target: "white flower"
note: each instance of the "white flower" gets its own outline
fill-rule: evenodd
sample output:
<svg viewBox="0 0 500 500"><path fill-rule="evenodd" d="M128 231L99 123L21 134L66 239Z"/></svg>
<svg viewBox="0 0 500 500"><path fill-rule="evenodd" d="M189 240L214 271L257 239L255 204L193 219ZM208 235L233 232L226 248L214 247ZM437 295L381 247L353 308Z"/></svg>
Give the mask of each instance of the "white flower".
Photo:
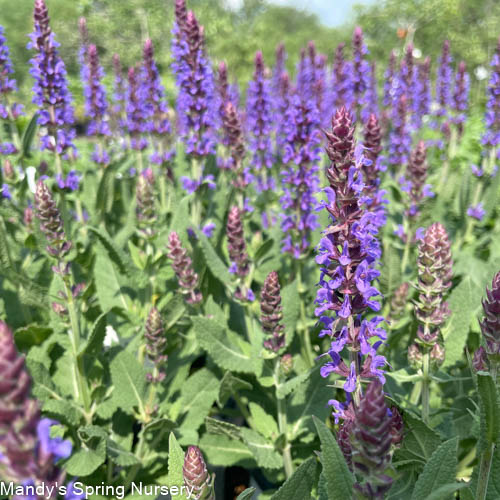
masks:
<svg viewBox="0 0 500 500"><path fill-rule="evenodd" d="M111 325L107 325L105 329L105 337L103 343L104 346L109 348L110 347L114 344L118 344L119 343L119 339L117 333Z"/></svg>
<svg viewBox="0 0 500 500"><path fill-rule="evenodd" d="M36 190L36 181L35 183L36 168L32 166L30 166L26 168L26 175L28 184L30 191L34 194Z"/></svg>

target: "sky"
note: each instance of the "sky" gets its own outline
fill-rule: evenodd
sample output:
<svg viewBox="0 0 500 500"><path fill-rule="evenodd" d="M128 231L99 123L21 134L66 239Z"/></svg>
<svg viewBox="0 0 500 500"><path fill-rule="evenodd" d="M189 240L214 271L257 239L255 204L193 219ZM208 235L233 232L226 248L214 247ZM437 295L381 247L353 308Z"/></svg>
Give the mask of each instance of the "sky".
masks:
<svg viewBox="0 0 500 500"><path fill-rule="evenodd" d="M375 0L269 0L273 3L281 5L293 6L317 14L321 22L328 26L337 26L343 24L350 16L352 12L352 6L355 4L364 4L371 3Z"/></svg>
<svg viewBox="0 0 500 500"><path fill-rule="evenodd" d="M270 2L278 5L291 6L311 12L316 14L322 23L331 27L343 24L351 16L353 4L365 4L372 3L377 0L267 0ZM227 3L234 8L238 8L242 3L243 0L227 0Z"/></svg>

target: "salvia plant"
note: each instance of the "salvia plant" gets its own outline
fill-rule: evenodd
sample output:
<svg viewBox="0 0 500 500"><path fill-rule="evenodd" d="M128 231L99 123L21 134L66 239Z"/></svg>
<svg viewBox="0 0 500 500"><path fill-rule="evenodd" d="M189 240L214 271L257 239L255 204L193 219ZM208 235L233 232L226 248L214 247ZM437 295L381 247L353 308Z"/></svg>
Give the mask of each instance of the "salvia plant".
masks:
<svg viewBox="0 0 500 500"><path fill-rule="evenodd" d="M331 54L323 54L312 40L295 56L281 43L273 61L256 52L249 82L235 82L231 65L211 57L212 30L206 30L184 0L175 0L169 24L172 30L170 66L158 64L159 41L145 36L137 48L138 60L106 50L84 18L68 21L80 32L80 82L71 82L45 1L35 0L28 45L32 93L28 100L18 93L9 45L9 32L0 27L0 497L17 499L140 498L304 500L369 499L416 500L492 500L500 498L500 411L497 379L500 360L500 227L498 223L500 127L500 44L492 50L487 79L475 82L450 41L442 40L441 57L431 61L408 35L387 56L387 68L375 62L376 40L357 26L348 45L333 40Z"/></svg>

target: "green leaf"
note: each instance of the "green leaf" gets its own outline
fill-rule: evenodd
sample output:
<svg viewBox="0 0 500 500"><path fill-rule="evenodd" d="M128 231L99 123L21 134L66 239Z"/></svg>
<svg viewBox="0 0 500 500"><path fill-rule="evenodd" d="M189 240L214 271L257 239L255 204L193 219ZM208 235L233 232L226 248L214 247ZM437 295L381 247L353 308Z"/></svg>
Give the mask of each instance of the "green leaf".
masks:
<svg viewBox="0 0 500 500"><path fill-rule="evenodd" d="M251 390L253 386L248 382L241 379L233 375L231 372L227 371L222 378L217 401L220 407L222 408L233 394L237 393L242 390Z"/></svg>
<svg viewBox="0 0 500 500"><path fill-rule="evenodd" d="M273 443L270 442L260 434L252 429L246 428L241 428L241 435L248 448L253 454L257 462L258 466L267 469L279 469L283 467L283 460L280 454L275 449Z"/></svg>
<svg viewBox="0 0 500 500"><path fill-rule="evenodd" d="M79 356L86 354L96 354L101 351L103 342L105 337L106 329L106 322L107 314L108 313L104 312L97 318L93 325L91 330L87 341L80 349Z"/></svg>
<svg viewBox="0 0 500 500"><path fill-rule="evenodd" d="M90 475L102 465L105 461L106 447L105 442L101 440L101 442L96 450L88 449L83 448L73 453L65 465L65 470L70 474L74 476L83 477Z"/></svg>
<svg viewBox="0 0 500 500"><path fill-rule="evenodd" d="M22 351L29 349L33 346L42 344L51 334L53 332L52 328L47 327L36 324L31 324L17 329L14 334L16 346Z"/></svg>
<svg viewBox="0 0 500 500"><path fill-rule="evenodd" d="M295 472L271 498L271 500L310 500L316 474L317 463L315 457L311 457L300 465ZM332 500L338 497L332 497ZM345 497L346 500L351 497Z"/></svg>
<svg viewBox="0 0 500 500"><path fill-rule="evenodd" d="M98 239L99 242L105 250L110 259L117 267L120 273L125 275L127 273L127 269L128 265L127 258L122 250L116 246L115 242L104 229L101 229L90 226L87 226L88 231L95 235Z"/></svg>
<svg viewBox="0 0 500 500"><path fill-rule="evenodd" d="M222 260L217 254L207 237L199 229L194 228L198 240L201 244L202 251L207 265L213 275L223 284L227 286L234 282L234 277L229 272L227 267Z"/></svg>
<svg viewBox="0 0 500 500"><path fill-rule="evenodd" d="M227 330L218 322L212 319L200 317L193 317L192 320L197 340L200 345L211 357L217 365L223 369L237 372L250 373L254 372L253 362L250 355L251 347L249 343L234 334L230 337ZM237 341L237 344L232 342L231 340Z"/></svg>
<svg viewBox="0 0 500 500"><path fill-rule="evenodd" d="M191 195L187 195L181 199L173 215L169 230L169 233L175 231L178 235L181 241L184 245L188 243L187 229L191 224L189 216L189 203L193 196Z"/></svg>
<svg viewBox="0 0 500 500"><path fill-rule="evenodd" d="M24 130L21 141L21 157L27 158L31 158L31 146L37 130L38 126L38 113L36 112L32 117L27 125Z"/></svg>
<svg viewBox="0 0 500 500"><path fill-rule="evenodd" d="M451 293L448 302L451 312L451 318L448 326L443 333L446 355L443 367L452 366L463 358L463 353L469 331L471 321L475 317L475 313L480 305L480 301L482 296L482 292L474 282L467 275Z"/></svg>
<svg viewBox="0 0 500 500"><path fill-rule="evenodd" d="M113 398L123 411L133 414L133 410L137 408L141 415L145 415L144 402L147 390L146 377L146 372L133 355L127 351L121 351L110 363L111 378L114 386Z"/></svg>
<svg viewBox="0 0 500 500"><path fill-rule="evenodd" d="M251 416L250 426L262 435L270 439L275 439L279 434L278 426L275 420L272 415L267 412L259 405L250 401L249 408Z"/></svg>
<svg viewBox="0 0 500 500"><path fill-rule="evenodd" d="M380 279L381 291L385 297L391 295L402 282L401 271L401 261L398 250L391 245L384 245L382 260Z"/></svg>
<svg viewBox="0 0 500 500"><path fill-rule="evenodd" d="M236 465L250 469L256 467L254 456L245 443L230 438L225 436L219 435L204 434L199 442L199 446L205 455L207 462L215 466L222 466L226 467Z"/></svg>
<svg viewBox="0 0 500 500"><path fill-rule="evenodd" d="M347 499L351 497L354 482L341 450L338 445L331 432L324 423L315 417L313 418L321 443L321 461L323 469L323 474L327 483L328 498L343 498Z"/></svg>
<svg viewBox="0 0 500 500"><path fill-rule="evenodd" d="M83 416L78 407L74 406L72 402L64 399L49 399L44 402L43 409L42 407L44 415L57 419L60 423L65 423L76 428L80 423Z"/></svg>
<svg viewBox="0 0 500 500"><path fill-rule="evenodd" d="M454 482L457 468L457 452L458 438L456 437L445 442L436 449L425 466L423 471L418 478L412 496L412 500L427 500L431 494L437 490L442 485L447 485ZM444 496L445 499L449 498L450 494Z"/></svg>
<svg viewBox="0 0 500 500"><path fill-rule="evenodd" d="M283 309L283 322L285 334L285 338L286 346L290 345L295 334L298 318L299 318L301 303L296 280L281 289L281 293Z"/></svg>
<svg viewBox="0 0 500 500"><path fill-rule="evenodd" d="M250 487L252 488L248 488L241 493L240 493L236 499L237 500L251 500L253 497L254 493L256 490L256 488Z"/></svg>
<svg viewBox="0 0 500 500"><path fill-rule="evenodd" d="M426 500L448 500L454 498L453 493L459 490L461 490L467 487L467 483L460 483L454 482L456 483L452 483L446 484L431 492L426 498ZM462 493L460 499L462 500Z"/></svg>
<svg viewBox="0 0 500 500"><path fill-rule="evenodd" d="M183 473L184 457L184 452L178 443L173 433L170 433L169 438L168 470L167 485L168 487L183 485L184 483ZM179 495L180 500L187 500L184 494Z"/></svg>
<svg viewBox="0 0 500 500"><path fill-rule="evenodd" d="M421 375L417 374L412 374L408 373L408 370L404 368L391 372L387 372L387 375L393 379L399 384L406 382L411 382L419 380L422 378Z"/></svg>
<svg viewBox="0 0 500 500"><path fill-rule="evenodd" d="M208 434L214 434L226 436L232 439L241 440L241 428L233 424L224 421L209 417L206 417L205 422L206 429Z"/></svg>
<svg viewBox="0 0 500 500"><path fill-rule="evenodd" d="M108 311L115 307L127 311L129 307L129 299L124 292L124 286L126 282L126 278L118 272L111 260L102 252L98 252L94 268L94 277L97 297L102 311Z"/></svg>
<svg viewBox="0 0 500 500"><path fill-rule="evenodd" d="M282 399L292 392L311 376L311 371L307 371L292 378L281 384L277 388L277 397Z"/></svg>
<svg viewBox="0 0 500 500"><path fill-rule="evenodd" d="M495 383L491 375L487 374L477 373L477 381L481 414L481 437L487 441L487 443L496 443L499 435L500 419L500 414L498 402L498 396Z"/></svg>
<svg viewBox="0 0 500 500"><path fill-rule="evenodd" d="M326 419L331 412L329 407L325 403L331 396L331 388L327 386L327 382L320 376L320 367L319 365L311 372L311 376L305 381L295 390L287 401L288 412L289 430L293 439L305 431L315 432L315 428L312 421L312 414L322 420Z"/></svg>
<svg viewBox="0 0 500 500"><path fill-rule="evenodd" d="M206 368L202 368L189 377L182 388L181 395L181 405L182 412L186 414L182 424L183 429L197 430L202 424L209 413L219 393L220 382L216 376Z"/></svg>
<svg viewBox="0 0 500 500"><path fill-rule="evenodd" d="M136 465L140 465L141 462L139 460L133 453L122 448L119 444L108 438L106 444L107 455L114 463L120 467L128 467Z"/></svg>
<svg viewBox="0 0 500 500"><path fill-rule="evenodd" d="M270 238L264 241L256 251L254 255L254 262L258 264L259 261L270 251L274 244L274 239Z"/></svg>
<svg viewBox="0 0 500 500"><path fill-rule="evenodd" d="M107 167L104 171L95 196L95 210L103 214L111 212L113 204L114 198L115 170L113 163Z"/></svg>
<svg viewBox="0 0 500 500"><path fill-rule="evenodd" d="M434 430L429 427L419 418L405 411L403 415L406 433L402 448L396 452L395 456L398 460L417 460L423 463L428 461L433 453L441 445L441 438Z"/></svg>

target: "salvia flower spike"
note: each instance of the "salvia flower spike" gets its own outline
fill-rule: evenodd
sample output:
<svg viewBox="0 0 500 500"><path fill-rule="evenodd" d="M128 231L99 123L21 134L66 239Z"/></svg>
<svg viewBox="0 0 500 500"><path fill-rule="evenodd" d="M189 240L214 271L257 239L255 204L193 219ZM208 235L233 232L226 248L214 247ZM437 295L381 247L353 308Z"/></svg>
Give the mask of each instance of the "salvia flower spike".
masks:
<svg viewBox="0 0 500 500"><path fill-rule="evenodd" d="M154 194L155 181L152 169L148 167L138 176L136 188L137 214L138 223L141 233L147 238L153 237L155 233L153 226L156 220L155 201L155 192Z"/></svg>
<svg viewBox="0 0 500 500"><path fill-rule="evenodd" d="M63 259L68 253L71 248L71 242L67 240L64 230L63 224L60 213L53 198L52 194L42 179L37 184L35 194L35 213L40 222L40 229L47 239L48 242L47 251L50 255L59 260Z"/></svg>
<svg viewBox="0 0 500 500"><path fill-rule="evenodd" d="M358 481L355 485L355 489L362 493L367 499L382 499L390 488L392 484L392 478L385 473L391 462L391 446L393 439L393 423L385 402L382 385L378 380L374 380L370 384L362 398L359 406L355 411L355 418L352 431L352 458L353 468Z"/></svg>
<svg viewBox="0 0 500 500"><path fill-rule="evenodd" d="M479 322L483 338L485 342L485 350L487 355L497 363L500 359L500 270L494 277L492 283L491 288L486 288L486 298L482 300L482 305L484 313L483 319Z"/></svg>
<svg viewBox="0 0 500 500"><path fill-rule="evenodd" d="M215 494L214 490L215 476L209 473L201 450L195 446L189 446L184 459L183 472L184 483L189 490L193 490L194 498L196 500L215 500Z"/></svg>
<svg viewBox="0 0 500 500"><path fill-rule="evenodd" d="M335 418L343 417L352 393L358 401L361 390L360 377L369 378L375 377L385 382L382 368L386 362L384 357L375 353L381 342L368 343L371 337L386 338L386 332L378 326L384 320L380 315L365 320L363 313L380 310L380 304L374 299L380 294L372 283L380 273L374 266L380 255L380 246L376 236L379 225L375 214L364 210L361 200L365 186L362 179L361 170L364 159L356 153L352 120L346 108L340 108L332 119L332 131L326 133L328 143L326 150L331 162L325 173L330 185L325 189L328 199L322 206L327 210L331 218L331 224L325 231L320 243L316 260L321 266L319 289L317 293L315 313L323 325L320 336L330 336L331 346L327 354L332 359L320 370L324 378L333 372L348 378L343 387L348 394L346 404L334 400L330 401L336 410ZM340 355L345 346L349 350L350 366L346 366ZM327 314L331 311L335 312L333 318Z"/></svg>
<svg viewBox="0 0 500 500"><path fill-rule="evenodd" d="M30 72L35 81L33 88L33 103L39 107L38 124L42 127L46 127L48 132L41 137L41 150L49 150L61 155L76 148L73 143L76 134L72 126L74 122L74 112L71 94L68 89L65 65L60 56L57 49L59 44L55 41L54 34L51 30L47 7L44 0L35 0L34 9L34 31L30 35L31 40L27 47L37 50L31 61L32 68Z"/></svg>
<svg viewBox="0 0 500 500"><path fill-rule="evenodd" d="M261 308L261 324L263 329L267 336L266 340L264 340L264 347L269 350L276 353L285 346L285 338L284 327L282 323L283 316L282 311L279 277L277 273L273 270L266 278L262 289L260 306Z"/></svg>
<svg viewBox="0 0 500 500"><path fill-rule="evenodd" d="M29 397L31 381L25 367L24 357L17 353L12 332L5 322L0 321L0 466L3 478L18 484L28 484L39 485L43 483L49 486L64 483L65 473L55 465L57 460L69 457L72 450L71 443L60 438L50 438L50 428L58 422L45 418L41 418L37 402Z"/></svg>
<svg viewBox="0 0 500 500"><path fill-rule="evenodd" d="M146 350L148 357L154 366L154 371L152 374L148 374L148 380L149 380L155 383L160 382L165 378L165 371L163 371L164 366L167 356L163 354L166 346L167 340L165 335L164 324L160 314L157 308L153 307L149 312L145 326Z"/></svg>
<svg viewBox="0 0 500 500"><path fill-rule="evenodd" d="M203 299L201 292L197 289L198 285L198 276L195 272L192 265L192 261L183 247L178 234L173 230L168 237L168 256L172 261L172 267L177 277L179 285L186 296L186 302L192 305L198 304Z"/></svg>

